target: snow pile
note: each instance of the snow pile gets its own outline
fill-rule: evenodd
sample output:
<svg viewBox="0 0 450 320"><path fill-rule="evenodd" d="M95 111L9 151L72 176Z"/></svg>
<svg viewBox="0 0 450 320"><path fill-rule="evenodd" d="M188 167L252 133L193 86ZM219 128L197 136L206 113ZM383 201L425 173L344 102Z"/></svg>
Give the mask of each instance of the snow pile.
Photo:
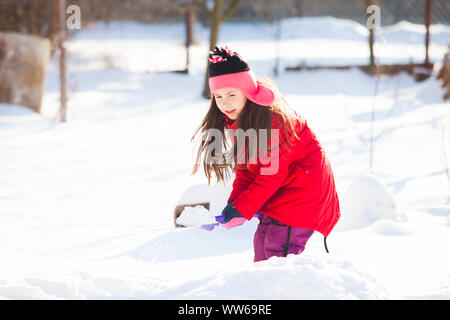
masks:
<svg viewBox="0 0 450 320"><path fill-rule="evenodd" d="M226 259L215 260L210 258L197 260L197 264L187 261L183 264L163 264L159 269L155 269L151 265L147 271L143 269L125 270L120 266L98 272L74 270L68 274L55 273L46 275L34 274L25 279L0 282L0 298L13 299L180 299L231 299L375 299L403 299L384 282L362 270L349 261L337 260L305 254L300 256L290 255L286 258L273 257L267 261L253 263L249 261L250 251L237 255L228 255ZM162 281L155 276L164 271L175 281ZM193 269L198 270L193 277Z"/></svg>
<svg viewBox="0 0 450 320"><path fill-rule="evenodd" d="M232 182L234 177L232 177L225 183L218 183L209 185L205 184L199 184L190 186L184 190L179 199L177 203L180 205L186 205L188 204L193 205L201 203L209 203L209 210L211 213L211 215L217 216L221 215L222 211L226 204L229 196L232 190Z"/></svg>
<svg viewBox="0 0 450 320"><path fill-rule="evenodd" d="M379 280L355 267L351 262L320 258L304 254L299 256L291 255L286 258L273 257L266 261L235 267L199 281L190 282L166 292L161 298L176 299L266 299L272 297L280 299L399 299L399 295L389 289Z"/></svg>
<svg viewBox="0 0 450 320"><path fill-rule="evenodd" d="M403 216L398 209L393 195L381 181L373 173L369 173L356 179L347 190L344 197L341 202L342 212L342 216L336 228L342 230L353 229L365 227L381 219L389 219L395 221L403 221Z"/></svg>
<svg viewBox="0 0 450 320"><path fill-rule="evenodd" d="M185 207L183 211L180 216L176 220L176 222L181 225L199 228L202 226L207 225L215 224L216 222L214 214L204 207L199 205L192 207Z"/></svg>
<svg viewBox="0 0 450 320"><path fill-rule="evenodd" d="M159 235L151 239L137 248L128 253L129 256L138 261L151 262L175 262L192 260L206 258L218 257L241 253L252 249L253 234L256 230L258 221L256 218L238 227L228 230L218 226L211 233L193 228L179 228L170 232ZM251 253L245 260L250 262L252 259ZM211 262L206 260L205 265L211 266Z"/></svg>

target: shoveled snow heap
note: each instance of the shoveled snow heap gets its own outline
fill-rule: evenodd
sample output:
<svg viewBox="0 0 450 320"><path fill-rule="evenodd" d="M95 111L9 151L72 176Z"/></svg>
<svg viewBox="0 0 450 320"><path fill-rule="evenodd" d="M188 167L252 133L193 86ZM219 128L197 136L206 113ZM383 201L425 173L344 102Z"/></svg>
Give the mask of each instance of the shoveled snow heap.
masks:
<svg viewBox="0 0 450 320"><path fill-rule="evenodd" d="M384 282L357 268L351 262L338 260L332 257L327 258L319 257L313 254L291 255L286 258L273 257L263 263L245 263L220 271L212 277L206 277L200 280L192 281L168 290L158 297L164 299L247 299L266 299L270 290L270 295L279 299L403 299L395 292L388 288Z"/></svg>
<svg viewBox="0 0 450 320"><path fill-rule="evenodd" d="M341 202L342 212L346 212L342 216L339 222L339 230L348 230L366 227L381 219L386 219L399 222L404 221L405 217L397 205L393 194L379 178L374 173L370 172L355 179L351 184L344 195Z"/></svg>
<svg viewBox="0 0 450 320"><path fill-rule="evenodd" d="M200 205L193 207L186 207L179 217L177 218L176 222L181 225L199 228L204 225L207 225L216 223L215 215L204 207Z"/></svg>

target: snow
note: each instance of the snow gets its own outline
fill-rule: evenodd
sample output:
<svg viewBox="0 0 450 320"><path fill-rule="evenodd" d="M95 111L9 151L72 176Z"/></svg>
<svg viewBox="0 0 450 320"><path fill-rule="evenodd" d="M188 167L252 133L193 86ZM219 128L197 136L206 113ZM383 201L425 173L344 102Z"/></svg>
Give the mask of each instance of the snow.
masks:
<svg viewBox="0 0 450 320"><path fill-rule="evenodd" d="M273 297L286 300L295 299L402 299L398 295L388 290L385 285L370 275L358 269L349 262L338 261L331 259L325 259L312 256L303 257L291 255L286 260L281 258L273 258L267 263L248 264L223 271L209 278L193 283L188 283L164 293L166 298L197 299L246 299L267 299L267 291L270 290Z"/></svg>
<svg viewBox="0 0 450 320"><path fill-rule="evenodd" d="M198 205L194 207L185 207L181 214L176 220L177 223L186 226L195 227L199 228L206 225L216 224L215 214L210 212L210 211L202 206Z"/></svg>
<svg viewBox="0 0 450 320"><path fill-rule="evenodd" d="M404 219L402 213L398 211L394 196L380 180L373 173L369 173L358 178L349 186L340 203L342 212L345 212L341 219L337 228L344 230L345 229L359 228L367 226L379 220L384 219L396 221L400 221Z"/></svg>
<svg viewBox="0 0 450 320"><path fill-rule="evenodd" d="M210 232L192 228L173 228L173 211L177 205L209 200L211 214L221 213L231 189L231 181L209 186L201 168L197 175L190 175L196 155L191 139L208 107L207 100L201 99L208 35L208 31L197 24L196 32L200 42L191 49L191 68L189 76L165 71L184 68L183 25L150 25L131 23L89 25L67 44L70 60L68 123L56 122L59 95L57 61L53 60L48 70L42 116L20 106L0 103L0 299L409 299L450 299L450 188L444 154L450 155L450 107L442 98L444 92L434 76L423 82L415 82L408 74L380 78L377 96L373 98L375 79L355 69L294 72L282 72L275 80L291 105L308 121L329 156L342 206L342 219L327 239L330 254L325 253L322 235L314 233L302 254L253 263L253 234L257 226L257 218L231 230L216 228ZM328 17L283 20L285 33L280 43L282 55L281 68L305 62L310 65L367 63L368 53L365 29L354 22ZM271 75L276 56L275 25L227 23L222 26L219 41L242 53L256 73ZM422 27L402 22L379 30L376 52L381 63L423 61ZM432 25L430 56L437 71L447 47L450 30L449 25ZM369 170L372 107L375 107L373 168Z"/></svg>
<svg viewBox="0 0 450 320"><path fill-rule="evenodd" d="M204 183L190 186L184 190L178 200L178 204L196 204L204 202L209 202L210 204L209 211L212 216L217 216L221 215L224 208L224 203L226 203L229 196L232 190L232 185L229 183L219 183L208 185Z"/></svg>

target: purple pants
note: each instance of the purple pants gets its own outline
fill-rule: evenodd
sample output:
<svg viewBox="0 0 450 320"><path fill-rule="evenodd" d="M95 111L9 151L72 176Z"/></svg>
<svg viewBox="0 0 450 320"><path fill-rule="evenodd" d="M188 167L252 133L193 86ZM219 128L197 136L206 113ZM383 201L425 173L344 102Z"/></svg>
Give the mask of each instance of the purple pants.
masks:
<svg viewBox="0 0 450 320"><path fill-rule="evenodd" d="M255 256L254 258L254 262L266 260L273 256L284 257L288 254L299 254L303 251L308 240L310 238L314 231L309 229L288 226L270 217L264 215L261 220L258 226L253 239Z"/></svg>

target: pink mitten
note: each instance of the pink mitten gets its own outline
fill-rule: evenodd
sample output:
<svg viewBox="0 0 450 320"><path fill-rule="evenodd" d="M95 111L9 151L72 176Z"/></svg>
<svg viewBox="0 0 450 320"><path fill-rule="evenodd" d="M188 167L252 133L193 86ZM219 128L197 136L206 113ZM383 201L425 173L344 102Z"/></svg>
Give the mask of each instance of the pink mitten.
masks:
<svg viewBox="0 0 450 320"><path fill-rule="evenodd" d="M246 220L245 218L241 218L235 217L237 218L232 218L231 220L226 223L220 224L220 225L226 229L230 229L237 226L242 225Z"/></svg>

